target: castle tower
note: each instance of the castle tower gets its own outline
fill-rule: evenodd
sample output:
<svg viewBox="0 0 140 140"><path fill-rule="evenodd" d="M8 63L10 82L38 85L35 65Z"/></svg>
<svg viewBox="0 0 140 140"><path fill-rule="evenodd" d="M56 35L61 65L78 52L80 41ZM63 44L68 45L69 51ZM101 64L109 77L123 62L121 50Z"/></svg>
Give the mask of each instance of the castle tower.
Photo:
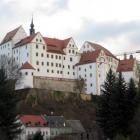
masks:
<svg viewBox="0 0 140 140"><path fill-rule="evenodd" d="M35 33L34 25L33 20L33 16L32 19L30 26L31 27L30 30L30 35L36 34Z"/></svg>

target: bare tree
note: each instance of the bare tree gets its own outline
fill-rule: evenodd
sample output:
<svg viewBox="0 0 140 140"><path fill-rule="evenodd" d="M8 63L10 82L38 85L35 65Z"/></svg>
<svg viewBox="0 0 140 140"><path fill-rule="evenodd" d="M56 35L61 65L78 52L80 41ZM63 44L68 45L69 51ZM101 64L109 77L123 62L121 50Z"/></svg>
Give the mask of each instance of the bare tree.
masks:
<svg viewBox="0 0 140 140"><path fill-rule="evenodd" d="M9 56L2 55L0 58L0 70L2 67L5 71L8 79L14 80L18 80L20 76L19 73L19 68L18 70L19 65L16 63L12 57L7 57Z"/></svg>
<svg viewBox="0 0 140 140"><path fill-rule="evenodd" d="M76 79L76 91L77 89L80 94L85 91L84 87L85 89L85 80L83 78L80 78Z"/></svg>

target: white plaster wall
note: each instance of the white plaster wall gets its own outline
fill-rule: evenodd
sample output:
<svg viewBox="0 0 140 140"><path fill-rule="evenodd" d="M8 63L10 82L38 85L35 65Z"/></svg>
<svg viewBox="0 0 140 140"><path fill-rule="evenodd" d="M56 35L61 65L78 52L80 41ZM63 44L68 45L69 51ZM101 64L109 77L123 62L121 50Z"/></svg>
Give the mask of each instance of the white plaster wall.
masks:
<svg viewBox="0 0 140 140"><path fill-rule="evenodd" d="M25 31L21 25L20 27L15 35L12 40L13 45L20 41L22 39L26 37L27 35Z"/></svg>
<svg viewBox="0 0 140 140"><path fill-rule="evenodd" d="M10 41L5 43L1 45L0 46L0 56L5 55L9 57L12 57L12 41Z"/></svg>
<svg viewBox="0 0 140 140"><path fill-rule="evenodd" d="M96 50L92 47L91 46L87 41L86 41L80 49L80 53L89 52L90 51L91 52Z"/></svg>
<svg viewBox="0 0 140 140"><path fill-rule="evenodd" d="M96 92L97 88L96 79L97 81L96 76L96 63L88 63L90 64L86 64L77 66L78 72L78 77L80 77L84 79L85 79L86 87L85 87L87 95L88 94L95 94L93 95L98 94ZM91 85L92 83L92 87Z"/></svg>
<svg viewBox="0 0 140 140"><path fill-rule="evenodd" d="M35 74L35 70L31 69L24 69L20 70L20 73L21 77L17 80L15 88L16 90L20 89L29 88L33 88L33 75ZM26 76L26 71L28 73Z"/></svg>
<svg viewBox="0 0 140 140"><path fill-rule="evenodd" d="M20 139L21 140L27 140L28 135L34 135L37 131L41 131L41 132L43 136L44 140L49 140L50 138L50 128L48 127L25 127L19 137Z"/></svg>
<svg viewBox="0 0 140 140"><path fill-rule="evenodd" d="M122 76L123 76L125 81L128 83L129 83L130 79L133 78L133 72L131 71L127 71L129 72L122 72Z"/></svg>

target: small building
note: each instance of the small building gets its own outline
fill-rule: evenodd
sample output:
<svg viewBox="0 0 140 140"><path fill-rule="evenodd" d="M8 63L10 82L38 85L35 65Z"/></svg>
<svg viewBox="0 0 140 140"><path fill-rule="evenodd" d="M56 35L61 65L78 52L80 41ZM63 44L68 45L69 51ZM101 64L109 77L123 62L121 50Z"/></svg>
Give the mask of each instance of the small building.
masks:
<svg viewBox="0 0 140 140"><path fill-rule="evenodd" d="M124 77L124 80L128 83L132 77L133 81L134 80L137 85L139 80L139 75L137 62L135 58L133 58L132 54L129 59L125 58L124 59L119 61L119 66L118 64L117 72L121 72L123 77Z"/></svg>
<svg viewBox="0 0 140 140"><path fill-rule="evenodd" d="M48 126L50 129L50 138L53 138L60 135L67 134L71 134L72 132L72 128L66 124L66 122L63 116L50 116L44 115L45 120L46 119Z"/></svg>
<svg viewBox="0 0 140 140"><path fill-rule="evenodd" d="M22 131L20 135L18 136L18 140L27 140L32 139L34 135L36 132L40 131L43 136L44 140L49 140L50 138L50 129L47 125L47 121L45 120L43 116L39 115L20 115L19 117L19 121L20 121L22 125L21 127Z"/></svg>

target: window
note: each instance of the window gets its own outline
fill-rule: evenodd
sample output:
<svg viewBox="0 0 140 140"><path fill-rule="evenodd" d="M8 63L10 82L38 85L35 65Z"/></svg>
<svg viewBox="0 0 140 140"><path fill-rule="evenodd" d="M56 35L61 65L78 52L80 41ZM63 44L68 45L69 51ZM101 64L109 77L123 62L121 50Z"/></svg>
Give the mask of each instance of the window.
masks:
<svg viewBox="0 0 140 140"><path fill-rule="evenodd" d="M92 83L90 85L92 88Z"/></svg>
<svg viewBox="0 0 140 140"><path fill-rule="evenodd" d="M69 70L70 69L70 65L68 65Z"/></svg>
<svg viewBox="0 0 140 140"><path fill-rule="evenodd" d="M64 71L60 71L61 75L63 72Z"/></svg>
<svg viewBox="0 0 140 140"><path fill-rule="evenodd" d="M59 64L59 67L61 67L61 64Z"/></svg>
<svg viewBox="0 0 140 140"><path fill-rule="evenodd" d="M49 69L47 69L47 72L49 72Z"/></svg>
<svg viewBox="0 0 140 140"><path fill-rule="evenodd" d="M28 75L28 72L25 72L25 75Z"/></svg>
<svg viewBox="0 0 140 140"><path fill-rule="evenodd" d="M36 53L36 56L38 56L38 53Z"/></svg>
<svg viewBox="0 0 140 140"><path fill-rule="evenodd" d="M20 72L20 76L22 76L22 72Z"/></svg>
<svg viewBox="0 0 140 140"><path fill-rule="evenodd" d="M71 47L71 44L68 45Z"/></svg>
<svg viewBox="0 0 140 140"><path fill-rule="evenodd" d="M79 72L81 70L80 66L79 68Z"/></svg>
<svg viewBox="0 0 140 140"><path fill-rule="evenodd" d="M47 58L49 58L49 54L47 54Z"/></svg>
<svg viewBox="0 0 140 140"><path fill-rule="evenodd" d="M59 59L61 59L61 56L59 56Z"/></svg>
<svg viewBox="0 0 140 140"><path fill-rule="evenodd" d="M86 73L85 76L86 78Z"/></svg>
<svg viewBox="0 0 140 140"><path fill-rule="evenodd" d="M69 71L67 74L69 75Z"/></svg>
<svg viewBox="0 0 140 140"><path fill-rule="evenodd" d="M38 67L37 71L39 72L40 70Z"/></svg>
<svg viewBox="0 0 140 140"><path fill-rule="evenodd" d="M69 53L71 53L71 50L69 50Z"/></svg>
<svg viewBox="0 0 140 140"><path fill-rule="evenodd" d="M27 46L26 44L26 48L27 50Z"/></svg>
<svg viewBox="0 0 140 140"><path fill-rule="evenodd" d="M53 55L51 55L51 58L53 58Z"/></svg>
<svg viewBox="0 0 140 140"><path fill-rule="evenodd" d="M70 57L70 61L72 61L72 57Z"/></svg>
<svg viewBox="0 0 140 140"><path fill-rule="evenodd" d="M64 69L64 64L63 67Z"/></svg>
<svg viewBox="0 0 140 140"><path fill-rule="evenodd" d="M54 73L54 70L52 70L52 73Z"/></svg>
<svg viewBox="0 0 140 140"><path fill-rule="evenodd" d="M75 66L73 66L73 69L75 69Z"/></svg>
<svg viewBox="0 0 140 140"><path fill-rule="evenodd" d="M27 53L27 58L29 55L29 53Z"/></svg>
<svg viewBox="0 0 140 140"><path fill-rule="evenodd" d="M56 59L58 59L58 56L56 54Z"/></svg>
<svg viewBox="0 0 140 140"><path fill-rule="evenodd" d="M33 71L32 74L33 75L34 75Z"/></svg>
<svg viewBox="0 0 140 140"><path fill-rule="evenodd" d="M89 69L92 69L92 65L88 66L91 68Z"/></svg>
<svg viewBox="0 0 140 140"><path fill-rule="evenodd" d="M73 75L75 75L75 72L73 72Z"/></svg>
<svg viewBox="0 0 140 140"><path fill-rule="evenodd" d="M36 61L36 65L39 65L39 61Z"/></svg>
<svg viewBox="0 0 140 140"><path fill-rule="evenodd" d="M42 62L42 67L44 64L44 62Z"/></svg>
<svg viewBox="0 0 140 140"><path fill-rule="evenodd" d="M38 39L35 40L38 41Z"/></svg>
<svg viewBox="0 0 140 140"><path fill-rule="evenodd" d="M65 57L62 58L65 60Z"/></svg>
<svg viewBox="0 0 140 140"><path fill-rule="evenodd" d="M73 55L74 54L74 50L72 50Z"/></svg>
<svg viewBox="0 0 140 140"><path fill-rule="evenodd" d="M43 46L43 50L45 50L45 46Z"/></svg>
<svg viewBox="0 0 140 140"><path fill-rule="evenodd" d="M86 68L85 71L86 73Z"/></svg>
<svg viewBox="0 0 140 140"><path fill-rule="evenodd" d="M47 62L47 66L49 66L49 62Z"/></svg>
<svg viewBox="0 0 140 140"><path fill-rule="evenodd" d="M59 71L57 71L57 74L59 74Z"/></svg>
<svg viewBox="0 0 140 140"><path fill-rule="evenodd" d="M38 49L38 45L36 45L36 49Z"/></svg>
<svg viewBox="0 0 140 140"><path fill-rule="evenodd" d="M56 63L56 67L58 67L58 63Z"/></svg>
<svg viewBox="0 0 140 140"><path fill-rule="evenodd" d="M41 57L43 57L44 56L42 52Z"/></svg>
<svg viewBox="0 0 140 140"><path fill-rule="evenodd" d="M90 77L92 77L92 73L90 73Z"/></svg>
<svg viewBox="0 0 140 140"><path fill-rule="evenodd" d="M53 63L51 63L51 66L53 66Z"/></svg>
<svg viewBox="0 0 140 140"><path fill-rule="evenodd" d="M71 46L74 47L74 45Z"/></svg>
<svg viewBox="0 0 140 140"><path fill-rule="evenodd" d="M42 42L41 38L40 41L41 42Z"/></svg>

